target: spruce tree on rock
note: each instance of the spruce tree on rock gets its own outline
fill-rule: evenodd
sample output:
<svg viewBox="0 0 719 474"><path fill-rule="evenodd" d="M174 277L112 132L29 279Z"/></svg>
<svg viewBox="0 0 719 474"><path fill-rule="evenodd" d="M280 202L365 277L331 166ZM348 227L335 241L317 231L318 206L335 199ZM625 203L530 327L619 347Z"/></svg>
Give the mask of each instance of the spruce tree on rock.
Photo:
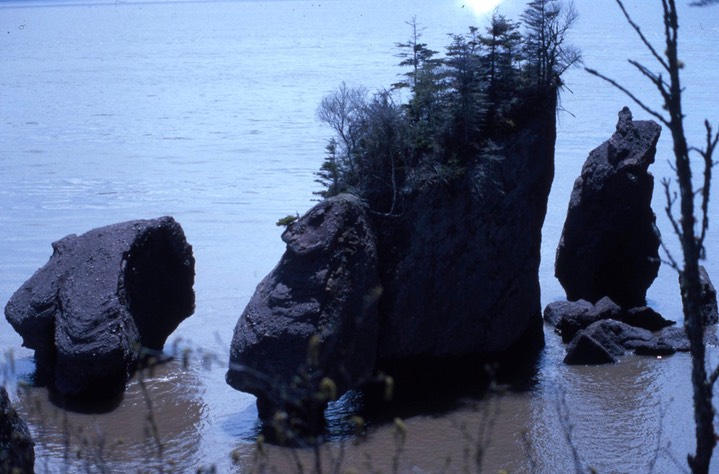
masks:
<svg viewBox="0 0 719 474"><path fill-rule="evenodd" d="M524 57L529 82L540 88L546 88L553 85L562 85L557 83L563 72L581 62L581 54L577 49L567 43L567 36L570 29L578 18L578 14L572 2L567 3L557 0L533 0L528 5L521 17L525 27L524 44Z"/></svg>
<svg viewBox="0 0 719 474"><path fill-rule="evenodd" d="M469 33L465 35L452 35L452 43L447 48L447 57L444 62L447 69L448 83L451 87L448 100L448 112L447 149L453 149L454 158L459 158L463 161L476 153L479 140L483 126L487 108L485 88L482 82L481 44L477 32L477 28L471 27Z"/></svg>
<svg viewBox="0 0 719 474"><path fill-rule="evenodd" d="M498 106L515 92L517 83L517 76L515 66L520 59L519 55L522 37L519 31L519 25L496 12L492 16L490 26L486 28L486 36L481 36L480 40L487 52L483 60L487 84L487 97L493 109Z"/></svg>

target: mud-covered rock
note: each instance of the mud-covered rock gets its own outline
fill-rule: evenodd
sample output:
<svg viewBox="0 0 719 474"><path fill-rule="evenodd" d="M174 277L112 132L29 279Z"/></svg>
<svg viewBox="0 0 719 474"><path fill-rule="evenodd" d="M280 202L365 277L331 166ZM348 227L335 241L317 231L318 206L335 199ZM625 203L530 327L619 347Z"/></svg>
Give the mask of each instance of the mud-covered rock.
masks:
<svg viewBox="0 0 719 474"><path fill-rule="evenodd" d="M95 229L81 235L70 235L54 243L51 259L14 293L5 308L6 318L23 338L23 345L35 350L38 374L64 396L99 398L112 397L122 392L137 363L141 348L161 350L167 338L194 310L194 257L180 225L171 216L156 219L129 221Z"/></svg>

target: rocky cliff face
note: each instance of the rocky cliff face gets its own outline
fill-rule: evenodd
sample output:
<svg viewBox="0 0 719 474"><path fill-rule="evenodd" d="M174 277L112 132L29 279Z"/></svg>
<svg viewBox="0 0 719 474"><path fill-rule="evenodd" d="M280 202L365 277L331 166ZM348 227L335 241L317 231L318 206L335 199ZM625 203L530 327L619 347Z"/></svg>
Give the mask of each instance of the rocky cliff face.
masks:
<svg viewBox="0 0 719 474"><path fill-rule="evenodd" d="M435 358L498 353L510 350L522 339L525 348L543 346L538 270L540 261L541 231L554 172L554 108L528 121L520 131L480 155L468 165L463 177L452 182L424 188L405 198L404 212L398 217L378 220L383 292L381 303L382 324L380 331L379 358L389 362L412 358Z"/></svg>
<svg viewBox="0 0 719 474"><path fill-rule="evenodd" d="M660 264L658 252L660 238L651 204L654 181L647 169L654 160L661 127L653 121L633 121L631 112L625 107L619 114L616 131L611 138L591 152L584 165L580 176L575 182L561 239L557 251L555 273L566 292L569 300L583 299L594 303L606 295L625 309L646 304L646 291L656 277Z"/></svg>

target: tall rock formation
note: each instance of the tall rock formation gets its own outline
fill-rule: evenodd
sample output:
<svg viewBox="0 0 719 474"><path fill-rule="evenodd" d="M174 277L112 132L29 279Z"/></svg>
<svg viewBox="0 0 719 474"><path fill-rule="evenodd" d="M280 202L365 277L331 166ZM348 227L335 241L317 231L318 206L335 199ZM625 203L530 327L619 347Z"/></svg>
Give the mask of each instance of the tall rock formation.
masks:
<svg viewBox="0 0 719 474"><path fill-rule="evenodd" d="M649 165L654 162L656 146L662 128L654 121L633 121L631 111L626 107L620 111L616 131L610 139L592 151L584 165L580 176L575 182L562 235L556 254L555 274L566 291L568 300L583 299L595 303L605 295L624 308L646 305L646 292L657 275L660 264L658 252L660 238L651 204L654 182L653 176L648 172Z"/></svg>
<svg viewBox="0 0 719 474"><path fill-rule="evenodd" d="M235 327L227 381L233 387L256 394L261 417L268 421L274 408L306 420L300 424L312 432L318 409L317 398L326 399L327 389L335 396L364 382L378 368L404 380L428 377L428 363L441 371L477 378L477 359L533 359L544 344L538 272L540 260L541 231L554 172L555 96L529 101L514 130L496 138L449 179L428 179L403 191L392 215L369 212L358 199L343 195L322 202L289 227L282 237L288 247L278 266L260 284Z"/></svg>
<svg viewBox="0 0 719 474"><path fill-rule="evenodd" d="M421 188L405 198L403 212L397 217L378 220L383 292L380 308L382 315L379 348L380 361L389 365L409 363L428 359L498 354L518 347L521 354L543 346L542 320L538 271L540 260L541 232L546 212L547 200L554 174L555 108L550 104L546 108L533 111L519 129L479 154L467 167L462 177L448 183Z"/></svg>

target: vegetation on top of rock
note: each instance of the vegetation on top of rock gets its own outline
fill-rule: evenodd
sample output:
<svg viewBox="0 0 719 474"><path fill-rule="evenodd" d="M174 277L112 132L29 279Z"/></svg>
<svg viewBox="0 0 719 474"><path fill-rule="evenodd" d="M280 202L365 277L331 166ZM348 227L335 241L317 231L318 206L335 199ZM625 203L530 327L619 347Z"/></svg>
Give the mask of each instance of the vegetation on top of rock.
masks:
<svg viewBox="0 0 719 474"><path fill-rule="evenodd" d="M469 163L492 155L497 141L522 127L523 119L539 108L555 105L554 95L562 84L561 73L581 62L580 52L566 42L568 31L578 16L573 4L555 0L534 0L529 2L521 18L522 23L513 21L495 11L483 33L478 27L470 27L466 34L450 34L451 41L442 57L421 40L421 29L414 18L408 23L412 31L408 41L397 44L400 66L407 69L391 87L371 94L362 87L354 88L342 83L336 91L324 97L316 114L335 131L335 136L328 141L325 158L315 180L324 188L315 193L325 198L344 192L354 193L366 201L373 212L389 215L400 213L402 197L429 184L448 183L461 176ZM409 90L409 98L403 102L400 98L402 90Z"/></svg>

